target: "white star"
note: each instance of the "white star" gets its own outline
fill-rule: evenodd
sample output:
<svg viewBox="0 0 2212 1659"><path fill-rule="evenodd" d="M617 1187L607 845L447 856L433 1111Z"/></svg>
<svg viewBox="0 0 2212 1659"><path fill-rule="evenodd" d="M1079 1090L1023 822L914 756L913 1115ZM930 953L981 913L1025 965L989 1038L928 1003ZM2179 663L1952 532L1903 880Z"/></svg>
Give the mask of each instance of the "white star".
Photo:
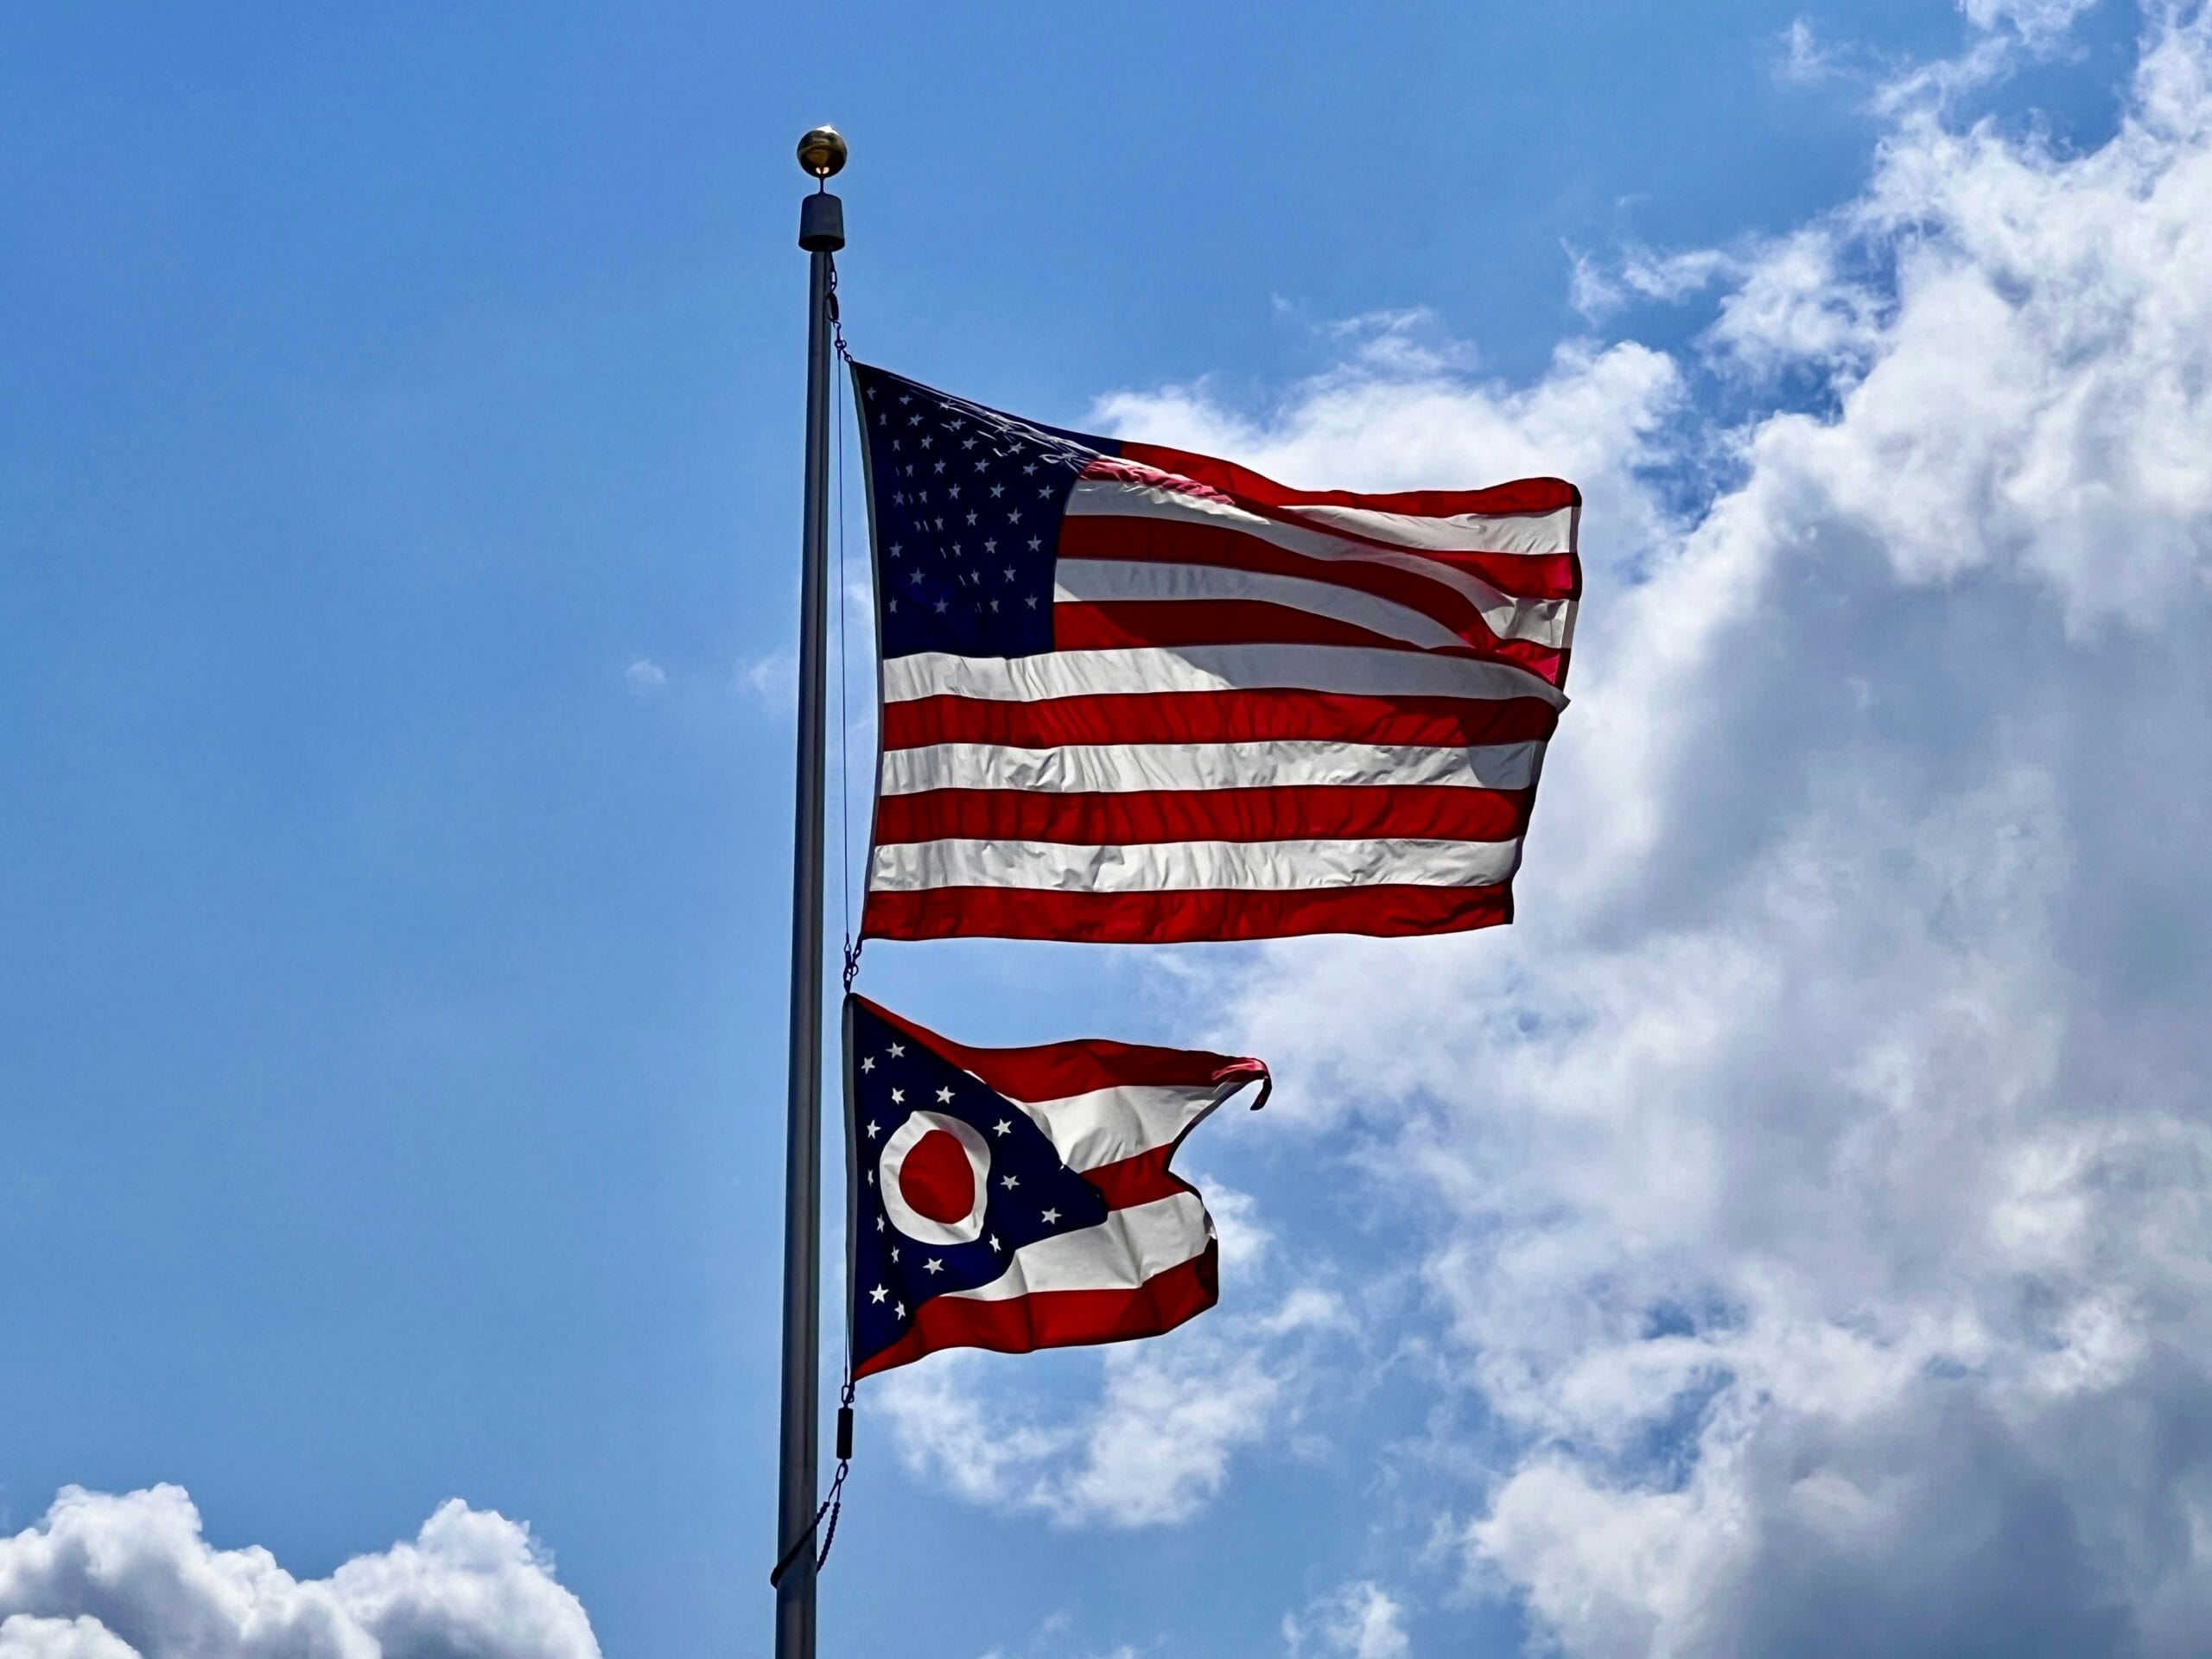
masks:
<svg viewBox="0 0 2212 1659"><path fill-rule="evenodd" d="M1037 469L1037 464L1033 461L1024 466L1023 471L1026 475L1033 474Z"/></svg>
<svg viewBox="0 0 2212 1659"><path fill-rule="evenodd" d="M905 1052L904 1046L900 1044L894 1042L889 1046L888 1052L889 1056L893 1058L903 1058Z"/></svg>
<svg viewBox="0 0 2212 1659"><path fill-rule="evenodd" d="M1032 551L1039 550L1041 547L1041 537L1033 537L1028 539L1028 547Z"/></svg>
<svg viewBox="0 0 2212 1659"><path fill-rule="evenodd" d="M995 1134L1002 1136L1011 1132L1011 1125L1010 1121L1002 1119L996 1122L993 1127Z"/></svg>
<svg viewBox="0 0 2212 1659"><path fill-rule="evenodd" d="M872 1071L874 1068L875 1062L873 1056L863 1057L860 1068L865 1072Z"/></svg>
<svg viewBox="0 0 2212 1659"><path fill-rule="evenodd" d="M1014 579L1016 573L1015 567L1005 567L1003 572L1004 579L1010 582Z"/></svg>
<svg viewBox="0 0 2212 1659"><path fill-rule="evenodd" d="M904 1094L903 1090L894 1088L890 1092L890 1097L893 1104L901 1104L904 1101Z"/></svg>
<svg viewBox="0 0 2212 1659"><path fill-rule="evenodd" d="M870 1294L872 1303L880 1304L886 1300L888 1294L887 1287L879 1286L872 1288Z"/></svg>
<svg viewBox="0 0 2212 1659"><path fill-rule="evenodd" d="M894 1318L903 1320L906 1316L906 1311L902 1302L893 1303L894 1313Z"/></svg>
<svg viewBox="0 0 2212 1659"><path fill-rule="evenodd" d="M890 1259L895 1264L899 1260L899 1249L896 1247L893 1247L890 1251Z"/></svg>
<svg viewBox="0 0 2212 1659"><path fill-rule="evenodd" d="M877 1137L880 1132L880 1125L873 1120L868 1124L866 1133L871 1140Z"/></svg>
<svg viewBox="0 0 2212 1659"><path fill-rule="evenodd" d="M912 400L911 395L902 393L898 401L902 407L911 404Z"/></svg>
<svg viewBox="0 0 2212 1659"><path fill-rule="evenodd" d="M881 1217L877 1217L874 1222L874 1228L877 1232L880 1233L885 1230L886 1224L885 1219Z"/></svg>
<svg viewBox="0 0 2212 1659"><path fill-rule="evenodd" d="M987 553L995 552L996 544L995 538L987 538L984 543L984 548Z"/></svg>
<svg viewBox="0 0 2212 1659"><path fill-rule="evenodd" d="M901 556L903 544L899 543L894 543L890 545L888 551L893 557L896 558Z"/></svg>
<svg viewBox="0 0 2212 1659"><path fill-rule="evenodd" d="M870 400L874 400L877 396L878 389L873 385L866 389L866 395Z"/></svg>
<svg viewBox="0 0 2212 1659"><path fill-rule="evenodd" d="M1029 595L1025 598L1025 604L1028 608L1034 609L1039 602L1035 595Z"/></svg>
<svg viewBox="0 0 2212 1659"><path fill-rule="evenodd" d="M988 1243L991 1249L996 1253L1003 1249L995 1235L989 1236Z"/></svg>
<svg viewBox="0 0 2212 1659"><path fill-rule="evenodd" d="M1011 1191L1018 1185L1018 1179L1015 1176L1009 1174L1002 1179L1002 1186L1006 1189Z"/></svg>
<svg viewBox="0 0 2212 1659"><path fill-rule="evenodd" d="M935 608L938 613L943 614L948 611L948 601L941 599L936 602Z"/></svg>
<svg viewBox="0 0 2212 1659"><path fill-rule="evenodd" d="M941 1103L950 1103L954 1091L949 1087L940 1087L936 1093L937 1099Z"/></svg>
<svg viewBox="0 0 2212 1659"><path fill-rule="evenodd" d="M925 1269L933 1274L943 1272L943 1264L940 1259L930 1258L925 1262Z"/></svg>
<svg viewBox="0 0 2212 1659"><path fill-rule="evenodd" d="M1046 1224L1056 1224L1059 1217L1059 1213L1056 1208L1049 1208L1042 1213L1042 1220Z"/></svg>
<svg viewBox="0 0 2212 1659"><path fill-rule="evenodd" d="M930 435L925 435L920 441L920 448L927 448L931 447L933 441Z"/></svg>
<svg viewBox="0 0 2212 1659"><path fill-rule="evenodd" d="M971 510L967 513L967 523L972 526L977 523L978 516L976 511Z"/></svg>
<svg viewBox="0 0 2212 1659"><path fill-rule="evenodd" d="M977 438L971 436L963 441L963 449L971 449L976 445Z"/></svg>
<svg viewBox="0 0 2212 1659"><path fill-rule="evenodd" d="M1018 509L1010 512L1008 515L1010 522L1019 524L1021 515Z"/></svg>
<svg viewBox="0 0 2212 1659"><path fill-rule="evenodd" d="M1001 495L1004 488L1003 485L995 484L991 486L991 493L995 499Z"/></svg>
<svg viewBox="0 0 2212 1659"><path fill-rule="evenodd" d="M950 499L958 500L960 494L960 486L957 485L950 486L948 493Z"/></svg>

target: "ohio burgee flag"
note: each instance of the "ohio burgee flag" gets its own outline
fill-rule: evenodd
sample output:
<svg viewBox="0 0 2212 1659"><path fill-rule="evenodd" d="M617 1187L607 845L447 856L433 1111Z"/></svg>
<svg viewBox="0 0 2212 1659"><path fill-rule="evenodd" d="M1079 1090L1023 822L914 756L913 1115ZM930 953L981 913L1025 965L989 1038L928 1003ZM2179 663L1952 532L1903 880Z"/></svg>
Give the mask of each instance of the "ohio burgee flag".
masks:
<svg viewBox="0 0 2212 1659"><path fill-rule="evenodd" d="M880 670L881 754L862 933L907 940L961 934L1153 943L1336 931L1416 935L1506 922L1544 751L1561 709L1580 579L1575 545L1580 495L1565 480L1534 478L1486 489L1371 494L1291 490L1232 463L1161 447L1090 436L1024 421L866 365L855 365L873 530Z"/></svg>
<svg viewBox="0 0 2212 1659"><path fill-rule="evenodd" d="M1090 1039L996 1050L960 1046L854 995L845 1007L851 1376L856 1380L944 1348L967 1346L1014 1352L1159 1335L1214 1305L1219 1287L1214 1225L1198 1193L1169 1167L1188 1130L1240 1090L1258 1084L1255 1109L1270 1087L1266 1066L1254 1059Z"/></svg>

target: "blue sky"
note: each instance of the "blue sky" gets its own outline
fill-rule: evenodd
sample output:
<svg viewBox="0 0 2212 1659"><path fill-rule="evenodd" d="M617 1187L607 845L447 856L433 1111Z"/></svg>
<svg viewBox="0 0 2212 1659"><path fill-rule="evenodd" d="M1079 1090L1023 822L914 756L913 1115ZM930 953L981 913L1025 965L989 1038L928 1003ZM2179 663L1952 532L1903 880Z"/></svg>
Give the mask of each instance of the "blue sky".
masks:
<svg viewBox="0 0 2212 1659"><path fill-rule="evenodd" d="M1029 1659L1164 1655L1799 1653L1867 1564L1920 1558L1897 1470L1985 1433L1952 1587L2006 1540L2050 1597L2035 1628L1932 1586L1865 1615L1896 1651L2044 1651L2037 1628L2116 1651L2185 1652L2212 1604L2185 1545L2101 1546L2113 1515L2197 1514L2198 1474L2097 1497L2106 1446L2018 1467L2005 1448L2135 1402L2198 1421L2202 1291L2150 1268L2186 1246L2109 1196L2199 1146L2198 914L2206 523L2196 203L2206 148L2202 19L2058 0L1776 5L1516 6L752 9L556 5L448 15L268 7L15 8L0 32L0 1533L36 1527L60 1489L188 1488L213 1547L264 1546L303 1582L410 1537L448 1498L527 1524L609 1655L757 1651L768 1611L803 287L792 140L824 118L849 135L843 318L861 356L1007 409L1228 451L1303 485L1470 485L1557 470L1590 487L1593 616L1523 891L1524 926L1452 945L1146 953L973 943L871 949L862 988L971 1042L1080 1035L1235 1042L1282 1062L1277 1106L1208 1124L1192 1152L1250 1246L1224 1307L1161 1353L932 1362L863 1407L851 1499L823 1592L825 1650ZM1898 989L1839 916L1865 907L1958 977ZM1910 1179L1950 1157L2024 1173L1959 1219ZM1888 1492L1904 1519L1791 1555L1802 1583L1721 1538L1830 1536ZM1714 1201L1692 1216L1557 1149L1581 1136ZM1655 658L1687 594L1762 627ZM1665 990L1707 976L1747 1027L1714 1033ZM1805 1381L1827 1366L1877 1379L1847 1408ZM1194 1462L1127 1428L1154 1401ZM2014 308L2018 338L1964 297L1970 276ZM1995 1045L1912 1024L1940 1003ZM1861 1495L1808 1510L1815 1476Z"/></svg>

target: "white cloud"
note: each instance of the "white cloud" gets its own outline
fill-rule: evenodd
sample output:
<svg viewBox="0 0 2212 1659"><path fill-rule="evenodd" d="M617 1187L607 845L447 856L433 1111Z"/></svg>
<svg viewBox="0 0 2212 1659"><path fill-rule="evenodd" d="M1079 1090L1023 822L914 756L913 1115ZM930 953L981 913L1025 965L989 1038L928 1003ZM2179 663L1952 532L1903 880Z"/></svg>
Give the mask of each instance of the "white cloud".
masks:
<svg viewBox="0 0 2212 1659"><path fill-rule="evenodd" d="M1301 1352L1342 1327L1343 1320L1319 1318L1310 1293L1294 1293L1267 1314L1235 1315L1217 1309L1164 1337L1105 1348L1097 1357L1100 1382L1096 1395L1052 1416L994 1357L963 1351L938 1355L885 1378L881 1396L906 1465L976 1503L1039 1510L1063 1525L1101 1524L1125 1528L1178 1523L1191 1519L1223 1488L1235 1454L1292 1419L1302 1400Z"/></svg>
<svg viewBox="0 0 2212 1659"><path fill-rule="evenodd" d="M1809 21L1801 16L1793 20L1783 35L1784 57L1779 71L1784 79L1805 83L1817 82L1838 72L1831 48L1821 40Z"/></svg>
<svg viewBox="0 0 2212 1659"><path fill-rule="evenodd" d="M625 683L632 694L640 696L649 696L664 689L668 682L667 673L660 665L648 658L639 658L631 662L625 671Z"/></svg>
<svg viewBox="0 0 2212 1659"><path fill-rule="evenodd" d="M137 1659L135 1651L88 1615L71 1618L43 1618L17 1613L0 1621L0 1659Z"/></svg>
<svg viewBox="0 0 2212 1659"><path fill-rule="evenodd" d="M2097 0L1960 0L1960 9L1974 28L1993 31L2008 27L2024 41L2038 46L2064 36L2079 16L2097 3Z"/></svg>
<svg viewBox="0 0 2212 1659"><path fill-rule="evenodd" d="M1725 270L1711 348L1761 376L1789 372L1818 393L1724 430L1698 424L1673 361L1631 342L1566 351L1535 385L1508 388L1436 366L1356 362L1255 417L1182 390L1110 400L1121 430L1221 452L1294 481L1394 486L1558 472L1584 480L1589 588L1569 712L1548 765L1515 929L1441 941L1289 941L1220 969L1221 1041L1268 1056L1281 1081L1275 1121L1350 1143L1422 1238L1426 1281L1465 1382L1508 1440L1458 1533L1472 1582L1522 1601L1541 1639L1576 1656L2125 1653L2176 1659L2212 1650L2212 25L2194 8L2158 14L2119 133L2078 156L1984 124L1961 131L1924 103L1897 116L1864 195ZM1970 22L2048 48L2075 7L1983 7ZM1694 512L1669 508L1719 454L1729 469Z"/></svg>
<svg viewBox="0 0 2212 1659"><path fill-rule="evenodd" d="M327 1580L296 1580L264 1548L218 1549L202 1538L199 1512L181 1487L161 1485L118 1497L65 1487L41 1522L0 1545L0 1659L597 1659L600 1650L582 1605L553 1578L550 1562L522 1525L453 1500L439 1508L413 1541L343 1563Z"/></svg>
<svg viewBox="0 0 2212 1659"><path fill-rule="evenodd" d="M1402 1624L1402 1605L1374 1581L1359 1580L1342 1586L1334 1594L1317 1600L1299 1615L1286 1615L1282 1624L1284 1643L1291 1659L1321 1659L1324 1655L1345 1659L1406 1659L1412 1648Z"/></svg>
<svg viewBox="0 0 2212 1659"><path fill-rule="evenodd" d="M796 653L788 648L780 648L741 662L735 679L740 690L772 709L787 710L796 706L798 665Z"/></svg>
<svg viewBox="0 0 2212 1659"><path fill-rule="evenodd" d="M1876 111L1894 117L1911 111L1938 111L1952 109L1971 95L2005 80L2024 64L2061 56L2069 46L2074 22L2098 0L1960 0L1959 8L1974 33L1957 55L1893 69L1875 79L1871 103Z"/></svg>
<svg viewBox="0 0 2212 1659"><path fill-rule="evenodd" d="M1340 1300L1322 1285L1302 1284L1271 1299L1265 1268L1268 1236L1246 1195L1198 1179L1220 1230L1227 1303L1162 1337L1097 1350L1096 1390L1057 1410L1041 1406L1031 1369L1040 1362L957 1351L931 1356L875 1383L906 1465L974 1503L1044 1512L1058 1524L1129 1528L1180 1523L1196 1516L1227 1483L1235 1454L1296 1422L1322 1360L1358 1334L1356 1322Z"/></svg>
<svg viewBox="0 0 2212 1659"><path fill-rule="evenodd" d="M1124 1643L1109 1650L1072 1646L1073 1619L1063 1611L1046 1618L1029 1640L1016 1650L994 1647L982 1659L1141 1659L1139 1648Z"/></svg>

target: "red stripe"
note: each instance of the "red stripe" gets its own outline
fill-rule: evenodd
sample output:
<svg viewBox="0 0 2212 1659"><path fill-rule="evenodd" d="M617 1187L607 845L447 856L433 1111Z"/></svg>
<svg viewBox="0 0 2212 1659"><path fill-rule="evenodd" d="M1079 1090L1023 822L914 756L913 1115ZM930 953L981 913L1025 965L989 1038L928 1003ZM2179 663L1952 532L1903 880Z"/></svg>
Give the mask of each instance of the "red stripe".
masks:
<svg viewBox="0 0 2212 1659"><path fill-rule="evenodd" d="M1294 490L1232 462L1160 446L1125 441L1117 445L1122 458L1183 476L1250 501L1269 506L1333 505L1433 518L1548 513L1581 504L1580 493L1573 485L1558 478L1531 478L1473 491L1425 490L1382 493Z"/></svg>
<svg viewBox="0 0 2212 1659"><path fill-rule="evenodd" d="M944 696L890 703L882 709L884 748L900 749L947 742L985 743L1022 747L1052 747L1072 744L1173 742L1208 743L1294 740L1462 747L1548 740L1555 728L1559 711L1538 698L1477 699L1441 696L1382 697L1293 690L1227 690L1085 696L1028 702Z"/></svg>
<svg viewBox="0 0 2212 1659"><path fill-rule="evenodd" d="M1401 549L1471 575L1508 593L1537 598L1580 600L1583 590L1580 559L1573 554L1524 555L1427 549Z"/></svg>
<svg viewBox="0 0 2212 1659"><path fill-rule="evenodd" d="M1096 846L1198 840L1246 842L1321 838L1509 840L1522 834L1534 792L1441 785L1376 785L1059 794L1030 791L953 789L885 797L879 801L874 836L878 845L958 837L1046 842Z"/></svg>
<svg viewBox="0 0 2212 1659"><path fill-rule="evenodd" d="M863 935L870 938L910 939L959 937L1045 938L1093 943L1158 944L1256 939L1331 931L1393 937L1460 931L1509 923L1513 910L1510 883L1478 887L1391 885L1296 891L1190 890L1126 893L1071 893L968 887L868 893L863 913Z"/></svg>
<svg viewBox="0 0 2212 1659"><path fill-rule="evenodd" d="M1227 1071L1258 1064L1249 1059L1206 1052L1129 1044L1105 1039L1077 1039L1011 1048L979 1048L957 1043L917 1024L857 994L852 998L887 1022L1012 1099L1032 1102L1056 1100L1111 1087L1156 1085L1205 1085L1219 1081Z"/></svg>
<svg viewBox="0 0 2212 1659"><path fill-rule="evenodd" d="M1203 1255L1160 1273L1131 1290L1039 1291L1024 1296L988 1302L941 1296L922 1303L909 1330L899 1341L861 1361L854 1370L855 1380L908 1363L928 1353L953 1347L975 1347L1001 1352L1028 1352L1042 1348L1097 1344L1163 1334L1215 1305L1218 1299L1218 1247L1211 1242Z"/></svg>
<svg viewBox="0 0 2212 1659"><path fill-rule="evenodd" d="M1554 685L1563 683L1567 652L1525 640L1488 641L1456 647L1423 648L1338 619L1262 601L1239 600L1179 600L1055 603L1052 615L1055 650L1152 648L1230 644L1326 645L1418 652L1427 656L1512 664Z"/></svg>
<svg viewBox="0 0 2212 1659"><path fill-rule="evenodd" d="M1195 1193L1197 1190L1170 1172L1169 1164L1180 1145L1179 1141L1109 1164L1080 1172L1080 1178L1099 1192L1109 1211L1125 1210L1184 1193Z"/></svg>
<svg viewBox="0 0 2212 1659"><path fill-rule="evenodd" d="M1195 524L1143 517L1076 515L1065 519L1058 551L1062 558L1206 566L1292 577L1357 591L1417 611L1472 644L1489 644L1499 638L1475 600L1443 580L1399 566L1358 557L1322 557L1300 554L1242 530L1211 524ZM1462 560L1437 558L1418 550L1394 549L1390 551L1471 575ZM1485 583L1509 594L1547 600L1556 596L1503 587L1484 576Z"/></svg>

